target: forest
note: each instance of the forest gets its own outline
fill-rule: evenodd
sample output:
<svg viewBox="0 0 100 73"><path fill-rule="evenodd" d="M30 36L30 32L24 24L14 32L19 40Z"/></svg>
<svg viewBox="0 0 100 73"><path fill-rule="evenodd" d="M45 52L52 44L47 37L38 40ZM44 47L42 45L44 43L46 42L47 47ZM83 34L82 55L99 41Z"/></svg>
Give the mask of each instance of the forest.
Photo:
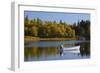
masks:
<svg viewBox="0 0 100 73"><path fill-rule="evenodd" d="M45 21L41 19L37 18L31 19L29 19L27 15L24 19L24 36L27 36L41 38L76 38L78 39L83 38L80 40L84 40L82 39L86 40L90 40L90 22L89 20L85 20L77 21L76 23L70 24L67 23L62 21L63 20L59 20L59 22L55 21Z"/></svg>

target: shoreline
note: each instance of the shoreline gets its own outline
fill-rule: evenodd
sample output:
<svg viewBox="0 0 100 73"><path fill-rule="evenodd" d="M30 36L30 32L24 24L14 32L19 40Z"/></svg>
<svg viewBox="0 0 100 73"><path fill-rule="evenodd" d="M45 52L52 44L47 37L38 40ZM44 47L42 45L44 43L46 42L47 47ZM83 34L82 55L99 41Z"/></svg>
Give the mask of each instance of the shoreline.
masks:
<svg viewBox="0 0 100 73"><path fill-rule="evenodd" d="M59 41L72 40L77 40L77 38L41 38L37 37L25 36L24 39L25 43L26 42L39 41Z"/></svg>

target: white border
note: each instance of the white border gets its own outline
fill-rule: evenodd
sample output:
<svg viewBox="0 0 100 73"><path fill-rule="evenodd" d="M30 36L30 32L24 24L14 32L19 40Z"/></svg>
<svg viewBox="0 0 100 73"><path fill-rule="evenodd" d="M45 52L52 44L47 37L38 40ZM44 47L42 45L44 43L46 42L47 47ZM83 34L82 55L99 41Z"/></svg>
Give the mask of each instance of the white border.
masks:
<svg viewBox="0 0 100 73"><path fill-rule="evenodd" d="M12 4L12 15L13 13L12 22L13 26L12 27L13 32L11 33L13 34L12 43L13 47L12 45L12 61L11 68L14 70L21 70L25 69L25 70L29 69L27 70L36 69L41 69L54 68L59 67L57 68L64 67L75 67L80 66L95 65L96 63L96 50L94 49L95 47L93 40L95 39L93 39L95 35L94 36L95 31L94 24L96 24L96 11L95 7L91 7L87 6L89 7L79 6L81 7L74 5L58 6L53 6L33 5L30 3L29 4L27 3L28 4L22 3L16 3L18 2ZM73 60L62 60L52 61L48 61L32 62L24 62L24 10L37 11L42 11L57 12L66 12L81 13L90 13L91 15L91 59Z"/></svg>

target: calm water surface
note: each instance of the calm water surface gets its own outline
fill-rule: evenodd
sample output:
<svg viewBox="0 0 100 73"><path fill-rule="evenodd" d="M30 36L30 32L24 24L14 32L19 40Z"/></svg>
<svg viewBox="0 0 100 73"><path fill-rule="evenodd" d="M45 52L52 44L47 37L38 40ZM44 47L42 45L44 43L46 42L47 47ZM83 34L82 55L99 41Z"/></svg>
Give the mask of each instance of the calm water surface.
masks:
<svg viewBox="0 0 100 73"><path fill-rule="evenodd" d="M64 60L79 59L89 59L90 57L90 42L88 41L38 41L36 42L32 42L25 44L24 49L24 61L39 61L54 60ZM59 52L60 45L64 45L64 47L70 47L78 45L80 45L80 53L63 53L63 54L62 56Z"/></svg>

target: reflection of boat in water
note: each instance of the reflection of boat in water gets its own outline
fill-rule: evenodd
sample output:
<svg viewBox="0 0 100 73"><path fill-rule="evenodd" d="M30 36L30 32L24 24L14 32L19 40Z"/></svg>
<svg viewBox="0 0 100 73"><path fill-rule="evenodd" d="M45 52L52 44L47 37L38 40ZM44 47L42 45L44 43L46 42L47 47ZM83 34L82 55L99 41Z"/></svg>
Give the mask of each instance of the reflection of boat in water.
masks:
<svg viewBox="0 0 100 73"><path fill-rule="evenodd" d="M80 53L80 45L71 47L63 47L63 45L61 45L60 50L60 54L67 53Z"/></svg>

